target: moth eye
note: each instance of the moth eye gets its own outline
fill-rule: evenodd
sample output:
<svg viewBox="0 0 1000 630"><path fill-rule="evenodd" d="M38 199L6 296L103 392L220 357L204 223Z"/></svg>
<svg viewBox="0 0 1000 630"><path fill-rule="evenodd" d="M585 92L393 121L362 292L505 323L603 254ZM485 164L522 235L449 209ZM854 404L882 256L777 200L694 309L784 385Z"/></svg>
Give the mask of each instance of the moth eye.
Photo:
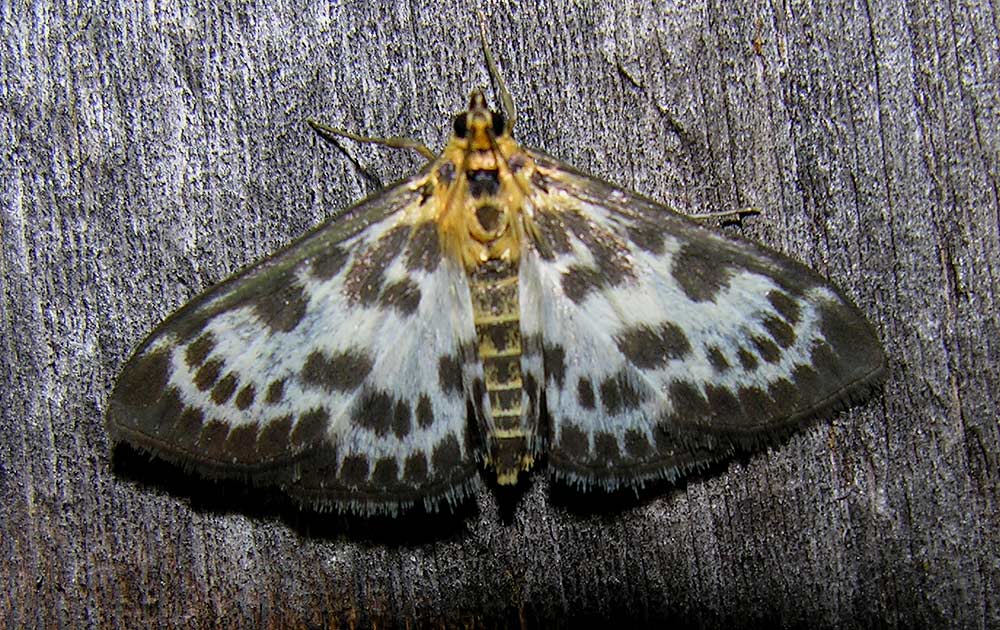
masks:
<svg viewBox="0 0 1000 630"><path fill-rule="evenodd" d="M459 138L466 138L468 133L467 122L467 116L464 112L455 116L453 124L454 132L455 136Z"/></svg>
<svg viewBox="0 0 1000 630"><path fill-rule="evenodd" d="M502 113L496 112L491 112L492 122L492 128L494 136L499 136L503 134L505 129L505 119Z"/></svg>

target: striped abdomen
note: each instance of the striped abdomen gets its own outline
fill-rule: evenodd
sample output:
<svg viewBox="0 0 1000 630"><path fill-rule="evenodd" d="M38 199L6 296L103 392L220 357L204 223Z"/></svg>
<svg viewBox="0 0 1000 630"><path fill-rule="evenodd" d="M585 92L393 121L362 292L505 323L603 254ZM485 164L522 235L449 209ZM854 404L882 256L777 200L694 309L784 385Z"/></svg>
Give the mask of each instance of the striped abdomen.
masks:
<svg viewBox="0 0 1000 630"><path fill-rule="evenodd" d="M518 270L516 264L491 259L470 273L470 284L478 346L478 354L484 369L485 385L492 411L492 425L487 427L488 453L487 463L497 471L498 484L516 484L518 472L531 468L532 458L528 449L528 436L522 425L522 393L523 387L521 367L522 346L518 292Z"/></svg>

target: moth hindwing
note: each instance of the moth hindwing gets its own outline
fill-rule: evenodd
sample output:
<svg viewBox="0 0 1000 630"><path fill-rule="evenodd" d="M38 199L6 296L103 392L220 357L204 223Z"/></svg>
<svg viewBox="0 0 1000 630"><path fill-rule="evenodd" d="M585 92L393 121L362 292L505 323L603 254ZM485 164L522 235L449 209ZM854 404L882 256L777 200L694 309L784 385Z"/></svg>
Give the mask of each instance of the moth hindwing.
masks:
<svg viewBox="0 0 1000 630"><path fill-rule="evenodd" d="M489 467L500 484L514 484L545 452L553 476L582 489L638 486L653 478L674 478L693 468L784 435L808 420L866 393L884 369L883 353L866 321L840 292L805 266L752 243L724 238L649 200L584 175L512 140L513 111L494 113L478 90L454 121L454 132L445 150L416 175L355 206L275 255L203 294L171 316L140 345L122 372L110 400L106 420L112 437L214 477L237 477L278 486L305 505L388 514L419 503L430 509L463 500L478 482L477 463Z"/></svg>

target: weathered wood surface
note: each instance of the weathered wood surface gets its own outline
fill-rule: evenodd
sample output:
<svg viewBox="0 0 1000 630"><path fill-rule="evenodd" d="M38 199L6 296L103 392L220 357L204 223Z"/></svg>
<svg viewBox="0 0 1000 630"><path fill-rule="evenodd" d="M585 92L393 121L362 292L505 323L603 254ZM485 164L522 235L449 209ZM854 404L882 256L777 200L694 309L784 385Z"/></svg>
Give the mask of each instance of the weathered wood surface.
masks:
<svg viewBox="0 0 1000 630"><path fill-rule="evenodd" d="M0 124L2 211L0 506L0 627L190 627L220 623L230 627L398 624L543 625L592 616L713 627L759 621L841 627L999 627L1000 619L998 279L1000 275L1000 39L996 7L988 2L768 3L595 3L570 9L486 3L495 52L520 109L519 138L581 168L692 212L758 206L764 214L732 230L793 255L841 285L875 324L891 359L884 392L781 445L634 500L590 501L553 493L542 473L513 501L487 487L459 515L369 523L328 515L303 515L271 497L233 485L206 484L140 457L112 457L101 419L113 379L130 351L157 322L199 291L420 164L417 155L345 143L344 152L318 141L303 121L309 115L364 133L412 135L438 147L471 88L487 83L472 4L442 0L350 9L310 4L112 3L97 9L15 2L0 11Z"/></svg>

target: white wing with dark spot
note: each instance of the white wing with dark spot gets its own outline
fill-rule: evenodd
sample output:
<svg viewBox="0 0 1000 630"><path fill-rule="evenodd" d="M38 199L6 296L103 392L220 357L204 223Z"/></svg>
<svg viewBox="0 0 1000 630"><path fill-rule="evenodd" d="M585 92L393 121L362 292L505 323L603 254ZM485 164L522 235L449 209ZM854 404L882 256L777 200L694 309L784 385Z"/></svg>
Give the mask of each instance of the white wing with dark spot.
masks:
<svg viewBox="0 0 1000 630"><path fill-rule="evenodd" d="M537 230L535 243L522 254L522 277L538 280L521 284L525 307L539 310L523 317L538 324L544 355L546 405L552 423L549 460L556 476L580 487L637 485L650 478L674 477L688 469L784 435L809 418L845 402L877 380L885 365L880 346L864 318L835 288L811 270L779 254L750 243L723 238L654 203L575 172L542 155L532 154L539 167L530 204Z"/></svg>
<svg viewBox="0 0 1000 630"><path fill-rule="evenodd" d="M475 480L476 460L468 431L466 398L475 367L465 365L463 348L474 347L475 336L464 270L441 254L436 224L422 217L433 216L435 199L421 193L422 174L364 202L276 254L205 293L174 314L145 340L125 367L110 400L106 421L114 437L210 476L240 477L278 486L305 503L316 506L336 505L365 513L390 512L422 501L430 508L465 497Z"/></svg>

